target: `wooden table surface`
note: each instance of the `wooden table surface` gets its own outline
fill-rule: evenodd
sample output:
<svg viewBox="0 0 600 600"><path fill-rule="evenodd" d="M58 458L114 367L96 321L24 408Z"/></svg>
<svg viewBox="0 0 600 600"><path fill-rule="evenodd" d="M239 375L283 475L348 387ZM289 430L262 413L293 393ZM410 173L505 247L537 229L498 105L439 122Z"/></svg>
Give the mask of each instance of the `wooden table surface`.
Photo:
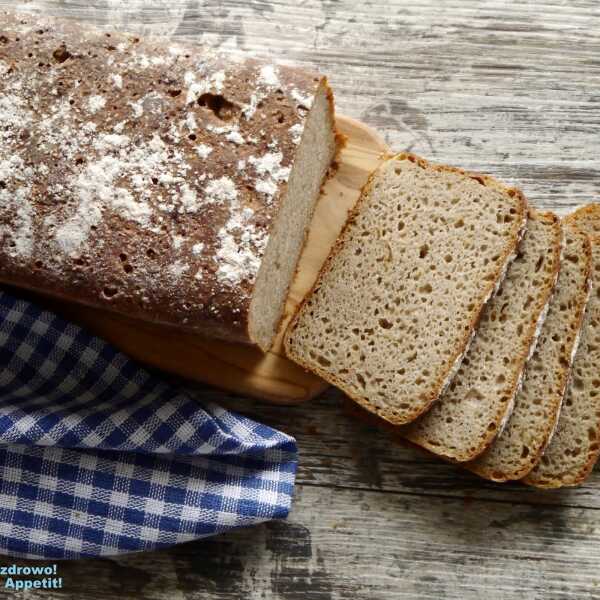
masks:
<svg viewBox="0 0 600 600"><path fill-rule="evenodd" d="M1 597L87 600L135 598L181 600L242 599L323 600L330 599L519 599L600 598L600 477L596 474L579 489L549 492L533 491L521 485L493 485L447 464L394 444L390 437L344 414L342 395L332 391L311 404L293 408L271 406L205 389L197 392L297 436L301 455L294 505L289 519L151 554L63 563L58 567L66 585L61 592L38 591ZM222 2L211 0L39 0L24 2L0 0L0 4L74 17L115 28L173 35L316 67L330 75L340 111L376 127L396 150L410 149L430 159L490 173L520 186L534 205L564 210L600 197L599 145L600 107L600 4L595 0L395 0L355 2L348 0L245 0Z"/></svg>

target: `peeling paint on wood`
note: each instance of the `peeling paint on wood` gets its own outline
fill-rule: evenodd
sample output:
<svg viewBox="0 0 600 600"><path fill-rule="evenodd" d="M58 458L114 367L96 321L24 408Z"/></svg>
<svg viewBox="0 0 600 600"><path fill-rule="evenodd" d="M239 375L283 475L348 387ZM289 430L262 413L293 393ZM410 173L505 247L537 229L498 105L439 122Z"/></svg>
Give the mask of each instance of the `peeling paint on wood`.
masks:
<svg viewBox="0 0 600 600"><path fill-rule="evenodd" d="M322 600L528 598L600 598L600 477L594 474L581 489L540 492L515 484L495 485L395 442L390 436L345 414L342 395L333 390L312 404L300 407L271 406L198 388L198 398L220 402L297 436L302 454L296 498L290 519L155 553L60 564L65 590L28 593L28 598L88 600L142 598L180 600L243 599ZM340 111L378 128L393 148L411 150L433 160L487 172L521 187L534 204L561 212L600 196L598 137L600 122L600 4L593 0L521 0L433 0L339 1L153 0L33 0L29 2L0 1L0 7L10 6L76 18L103 26L180 37L315 67L330 75Z"/></svg>

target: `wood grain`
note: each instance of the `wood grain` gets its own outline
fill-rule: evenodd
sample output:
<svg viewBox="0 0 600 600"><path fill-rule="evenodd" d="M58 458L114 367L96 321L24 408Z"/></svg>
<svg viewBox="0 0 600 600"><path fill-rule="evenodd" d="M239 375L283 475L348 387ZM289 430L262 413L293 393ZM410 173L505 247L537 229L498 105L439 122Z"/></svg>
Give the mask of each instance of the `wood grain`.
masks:
<svg viewBox="0 0 600 600"><path fill-rule="evenodd" d="M161 552L110 560L92 560L60 564L66 587L61 593L31 592L28 598L109 599L149 598L181 600L244 599L304 600L405 598L478 600L482 598L542 600L599 598L600 477L595 473L582 488L549 492L533 491L517 484L495 485L399 444L389 436L344 414L343 397L334 391L303 407L271 406L198 388L198 398L215 400L297 435L301 452L296 498L290 519ZM600 124L600 4L593 0L394 0L378 1L204 0L143 1L77 0L22 2L0 0L0 5L39 8L99 23L208 41L235 51L252 51L264 57L277 56L330 73L340 111L376 127L396 150L410 149L432 160L490 173L522 188L535 205L563 211L599 196L598 132Z"/></svg>

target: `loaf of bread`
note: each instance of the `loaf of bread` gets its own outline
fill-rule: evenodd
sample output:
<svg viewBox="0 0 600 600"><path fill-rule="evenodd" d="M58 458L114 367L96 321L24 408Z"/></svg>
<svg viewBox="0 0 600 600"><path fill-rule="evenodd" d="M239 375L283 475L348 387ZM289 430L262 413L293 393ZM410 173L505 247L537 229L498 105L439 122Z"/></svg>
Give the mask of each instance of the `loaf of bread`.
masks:
<svg viewBox="0 0 600 600"><path fill-rule="evenodd" d="M446 391L424 416L403 428L402 433L409 440L440 456L459 462L471 460L482 452L502 429L511 413L527 359L537 339L555 285L560 263L561 231L558 218L553 213L540 213L530 208L526 233L520 245L517 257L508 269L507 275L494 298L485 307L474 338L456 375Z"/></svg>
<svg viewBox="0 0 600 600"><path fill-rule="evenodd" d="M171 41L104 32L63 21L0 10L0 281L40 292L233 341L258 343L264 350L271 346L322 183L337 150L332 95L324 77L280 65L222 56L204 48L182 45Z"/></svg>
<svg viewBox="0 0 600 600"><path fill-rule="evenodd" d="M489 448L474 461L464 464L467 468L484 477L496 481L521 479L535 466L555 429L578 341L584 313L589 296L591 269L591 246L587 236L572 226L564 228L565 245L563 249L559 276L536 348L526 367L522 389L516 396L514 409L506 426Z"/></svg>
<svg viewBox="0 0 600 600"><path fill-rule="evenodd" d="M394 424L406 423L425 411L438 397L450 380L461 360L483 307L514 254L526 217L525 200L518 191L504 187L490 178L442 166L433 165L411 154L403 153L386 161L370 178L347 225L324 267L312 291L287 330L285 343L288 356L343 390L362 406Z"/></svg>
<svg viewBox="0 0 600 600"><path fill-rule="evenodd" d="M528 484L544 488L553 488L578 485L588 477L600 453L600 205L594 204L580 209L566 218L566 227L572 226L589 235L592 247L592 289L585 313L580 342L573 364L570 381L563 402L556 430L540 461L524 480Z"/></svg>

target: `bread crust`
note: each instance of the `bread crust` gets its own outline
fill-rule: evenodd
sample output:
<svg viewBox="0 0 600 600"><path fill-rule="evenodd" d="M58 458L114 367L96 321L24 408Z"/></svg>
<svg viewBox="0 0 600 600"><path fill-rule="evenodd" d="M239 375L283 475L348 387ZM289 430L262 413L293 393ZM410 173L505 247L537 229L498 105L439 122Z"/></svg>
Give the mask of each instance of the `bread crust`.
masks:
<svg viewBox="0 0 600 600"><path fill-rule="evenodd" d="M590 474L600 455L600 446L590 444L585 461L576 473L568 472L561 473L557 476L542 479L536 477L532 474L527 475L522 481L526 484L545 489L554 489L562 487L574 487L584 482ZM600 204L593 203L578 209L565 217L564 222L570 226L575 228L587 235L590 242L590 250L595 245L600 245ZM595 429L596 439L600 439L600 415L596 418ZM592 289L597 288L600 284L593 279L594 266L592 261L591 269L592 275ZM565 389L565 394L568 388L569 382Z"/></svg>
<svg viewBox="0 0 600 600"><path fill-rule="evenodd" d="M327 372L316 365L310 365L300 357L294 356L290 338L298 322L300 312L310 297L320 286L324 276L329 270L333 261L343 246L344 234L359 215L367 193L373 184L375 176L383 165L370 175L363 187L359 199L350 213L337 241L323 265L312 289L299 306L286 331L284 339L284 345L287 356L309 371L313 372L343 391L355 402L394 425L403 425L413 420L423 413L440 397L447 375L459 357L463 354L480 318L485 303L492 294L497 283L493 280L485 289L479 300L481 304L479 311L471 318L470 326L455 353L448 359L444 373L435 383L432 391L421 406L411 412L404 418L398 418L394 415L386 414L386 410L373 406L366 397L357 395L336 376ZM527 203L523 194L518 189L506 186L489 176L463 170L459 168L443 165L436 165L412 153L402 152L386 156L386 160L409 160L424 169L457 173L474 179L482 185L491 187L508 195L515 200L516 216L511 238L505 245L497 272L498 278L505 265L514 253L526 222L527 212Z"/></svg>
<svg viewBox="0 0 600 600"><path fill-rule="evenodd" d="M0 188L8 197L22 191L30 208L33 251L20 255L8 244L18 227L19 207L2 198L0 209L0 281L137 318L235 342L249 343L248 318L256 274L287 188L286 179L296 157L297 141L313 95L325 86L330 107L334 106L332 93L324 76L290 67L261 62L252 58L230 59L208 48L155 37L140 38L124 33L108 33L67 20L1 10L3 42L0 46L0 58L10 69L0 68L0 99L6 107L18 98L31 122L12 119L8 133L0 132L0 163L22 159ZM85 214L80 216L84 188L93 190ZM93 168L101 186L87 172Z"/></svg>

